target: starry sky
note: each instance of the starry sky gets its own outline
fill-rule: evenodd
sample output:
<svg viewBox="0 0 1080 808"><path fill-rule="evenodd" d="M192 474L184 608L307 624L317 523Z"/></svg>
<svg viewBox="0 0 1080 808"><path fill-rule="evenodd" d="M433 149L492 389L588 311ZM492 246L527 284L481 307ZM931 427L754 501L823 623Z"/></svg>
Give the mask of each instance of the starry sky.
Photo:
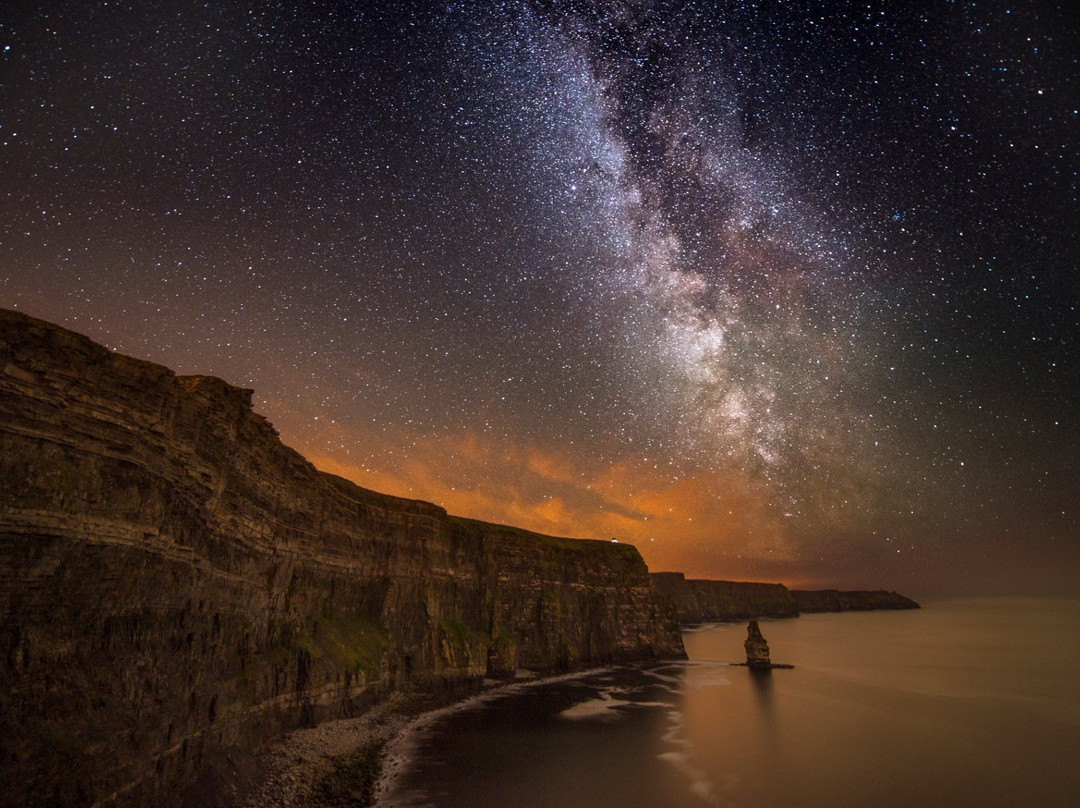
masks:
<svg viewBox="0 0 1080 808"><path fill-rule="evenodd" d="M932 593L1080 592L1080 275L1080 68L1080 15L1069 2L790 2L451 0L444 2L92 2L6 3L0 13L0 305L67 326L124 353L255 389L254 404L315 465L380 491L433 501L454 513L564 535L633 542L654 570L681 570L692 576Z"/></svg>

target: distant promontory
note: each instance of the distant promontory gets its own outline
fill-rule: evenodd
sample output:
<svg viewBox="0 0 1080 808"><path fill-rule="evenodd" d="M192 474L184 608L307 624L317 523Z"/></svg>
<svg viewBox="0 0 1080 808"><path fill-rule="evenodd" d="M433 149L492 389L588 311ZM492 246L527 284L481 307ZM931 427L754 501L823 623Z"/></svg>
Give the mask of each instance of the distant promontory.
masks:
<svg viewBox="0 0 1080 808"><path fill-rule="evenodd" d="M650 574L654 590L674 611L681 625L687 625L711 621L729 621L763 617L792 617L802 613L905 609L919 609L918 603L896 592L884 591L790 590L782 584L700 579L687 579L682 572L658 572Z"/></svg>

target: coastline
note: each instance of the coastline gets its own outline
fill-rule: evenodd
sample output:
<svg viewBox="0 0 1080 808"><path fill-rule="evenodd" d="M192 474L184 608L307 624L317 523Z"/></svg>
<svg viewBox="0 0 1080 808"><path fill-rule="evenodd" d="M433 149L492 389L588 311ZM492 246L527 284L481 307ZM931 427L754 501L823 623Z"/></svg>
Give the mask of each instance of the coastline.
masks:
<svg viewBox="0 0 1080 808"><path fill-rule="evenodd" d="M519 692L538 685L569 680L619 667L607 665L587 668L560 674L543 675L529 672L512 681L495 683L491 686L469 696L418 714L399 728L385 746L381 769L375 785L373 803L374 808L395 808L395 804L388 801L404 768L415 756L415 747L421 734L429 724L450 713L472 708L479 702Z"/></svg>
<svg viewBox="0 0 1080 808"><path fill-rule="evenodd" d="M542 684L572 679L606 670L613 666L604 665L558 674L541 674L520 669L517 678L509 681L485 679L477 689L439 695L427 693L394 693L358 717L327 722L315 727L296 730L279 740L259 758L262 781L235 804L239 808L335 808L339 806L372 806L376 808L396 808L389 802L401 774L415 755L420 734L433 722L450 713L471 708L479 701L496 698ZM325 784L334 778L344 782L356 766L368 768L363 789L366 802L356 790L351 797L324 799ZM691 630L717 624L742 624L742 619L715 619L681 627ZM370 754L366 762L359 762L366 749ZM792 665L776 664L773 668L792 668ZM733 667L745 666L746 662L732 662Z"/></svg>
<svg viewBox="0 0 1080 808"><path fill-rule="evenodd" d="M418 711L417 699L394 693L385 700L374 705L360 716L326 722L315 727L299 729L284 736L258 757L257 764L262 773L259 784L252 788L236 802L237 808L297 808L314 805L315 795L321 784L346 764L348 757L381 741L388 742L425 711Z"/></svg>
<svg viewBox="0 0 1080 808"><path fill-rule="evenodd" d="M298 729L284 736L258 756L257 764L261 773L260 782L247 790L235 802L236 808L321 808L333 805L361 805L359 794L349 801L322 798L332 778L341 778L367 750L377 749L378 761L373 768L374 777L364 788L372 794L371 806L382 806L398 775L411 758L410 749L414 732L451 711L466 709L477 701L542 683L572 678L606 669L600 666L558 675L540 675L524 671L513 681L484 680L479 690L440 695L424 693L394 693L358 716L326 722L314 727Z"/></svg>
<svg viewBox="0 0 1080 808"><path fill-rule="evenodd" d="M954 806L979 803L996 808L1032 803L1065 807L1075 803L1077 773L1069 754L1080 717L1073 700L1080 650L1060 644L1060 637L1076 635L1079 601L961 599L913 612L817 614L798 621L770 620L765 636L797 669L761 678L729 662L742 640L741 627L720 623L687 634L688 661L667 692L629 687L621 672L556 687L543 699L528 685L501 690L457 708L466 712L427 716L395 740L377 805L386 808L439 804L459 808L529 803L536 806L649 804L661 808L680 808L698 800L763 805L811 805L820 808L851 804ZM619 708L624 701L659 708L661 712ZM957 779L954 774L968 765L980 776ZM567 704L589 707L567 715ZM1018 671L1016 658L1034 663Z"/></svg>

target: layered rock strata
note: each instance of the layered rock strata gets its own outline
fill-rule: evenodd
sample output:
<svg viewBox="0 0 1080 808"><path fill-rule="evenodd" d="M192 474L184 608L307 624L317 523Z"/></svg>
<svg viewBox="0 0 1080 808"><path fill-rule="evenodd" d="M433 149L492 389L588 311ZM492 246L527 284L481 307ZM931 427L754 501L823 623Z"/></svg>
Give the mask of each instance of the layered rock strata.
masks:
<svg viewBox="0 0 1080 808"><path fill-rule="evenodd" d="M682 625L713 621L730 621L761 617L789 617L808 612L920 608L916 602L895 592L877 591L789 590L783 584L699 579L686 579L683 573L673 572L650 573L653 586L659 596L668 603Z"/></svg>
<svg viewBox="0 0 1080 808"><path fill-rule="evenodd" d="M746 652L746 665L753 668L768 668L772 666L769 647L760 630L757 620L749 620L748 625L747 637L743 644Z"/></svg>
<svg viewBox="0 0 1080 808"><path fill-rule="evenodd" d="M677 622L654 596L642 556L629 544L561 539L450 516L436 505L381 495L319 471L281 442L269 423L251 410L251 393L211 377L178 377L164 367L118 355L74 333L14 312L0 311L0 773L9 805L175 805L189 801L208 771L228 771L235 751L256 749L290 728L355 713L394 689L442 689L471 685L485 676L512 677L519 668L554 671L618 661L684 656Z"/></svg>
<svg viewBox="0 0 1080 808"><path fill-rule="evenodd" d="M668 602L683 625L712 621L738 620L768 616L772 617L797 616L798 610L789 590L783 584L697 579L686 579L683 573L671 572L650 573L653 586L659 596Z"/></svg>
<svg viewBox="0 0 1080 808"><path fill-rule="evenodd" d="M920 608L918 603L894 591L876 590L854 590L850 591L830 590L791 590L791 594L800 612L806 613L817 612L827 612L916 609Z"/></svg>

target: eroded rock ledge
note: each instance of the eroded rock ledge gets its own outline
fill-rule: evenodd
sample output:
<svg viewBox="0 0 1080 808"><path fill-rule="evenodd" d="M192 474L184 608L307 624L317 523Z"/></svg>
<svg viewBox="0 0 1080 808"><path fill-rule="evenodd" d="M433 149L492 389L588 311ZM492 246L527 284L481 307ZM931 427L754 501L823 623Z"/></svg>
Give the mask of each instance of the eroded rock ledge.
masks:
<svg viewBox="0 0 1080 808"><path fill-rule="evenodd" d="M792 617L802 613L865 610L911 609L920 607L917 602L895 592L883 591L790 590L782 584L699 579L687 579L681 572L657 572L650 575L654 590L675 612L681 625L687 625L711 621L727 621L763 617Z"/></svg>
<svg viewBox="0 0 1080 808"><path fill-rule="evenodd" d="M210 377L179 377L163 367L116 354L70 331L9 311L0 311L0 775L7 803L37 805L180 805L207 770L228 770L234 750L251 751L290 728L353 714L392 691L464 687L486 676L510 677L520 668L549 672L612 662L684 656L675 617L654 597L645 563L632 545L555 538L455 517L433 504L381 495L319 471L280 441L271 424L251 410L251 393Z"/></svg>

